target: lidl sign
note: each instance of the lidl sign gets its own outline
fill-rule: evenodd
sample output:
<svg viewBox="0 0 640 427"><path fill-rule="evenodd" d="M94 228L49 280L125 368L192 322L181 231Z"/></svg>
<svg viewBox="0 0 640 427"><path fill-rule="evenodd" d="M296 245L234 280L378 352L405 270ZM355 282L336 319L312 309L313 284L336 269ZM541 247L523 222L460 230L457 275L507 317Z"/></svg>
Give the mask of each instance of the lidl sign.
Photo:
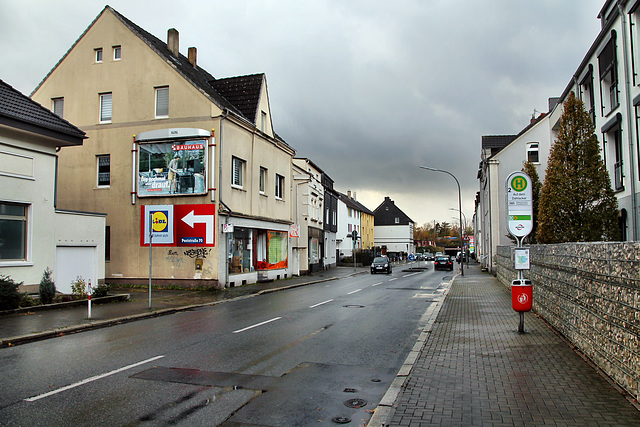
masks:
<svg viewBox="0 0 640 427"><path fill-rule="evenodd" d="M149 246L150 230L153 239L151 244L161 246L215 246L215 204L201 204L193 205L145 205L141 207L141 227L140 242L141 246Z"/></svg>
<svg viewBox="0 0 640 427"><path fill-rule="evenodd" d="M525 237L530 234L533 228L533 206L531 184L531 179L525 172L512 172L509 176L506 181L507 214L508 230L513 236L521 238Z"/></svg>

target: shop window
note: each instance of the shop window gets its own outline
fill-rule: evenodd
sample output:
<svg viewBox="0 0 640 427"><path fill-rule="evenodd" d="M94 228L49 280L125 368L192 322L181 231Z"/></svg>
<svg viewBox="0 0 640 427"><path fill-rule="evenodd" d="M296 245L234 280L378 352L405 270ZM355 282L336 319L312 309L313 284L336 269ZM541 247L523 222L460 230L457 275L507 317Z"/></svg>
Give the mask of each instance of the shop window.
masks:
<svg viewBox="0 0 640 427"><path fill-rule="evenodd" d="M26 261L27 255L27 238L28 234L27 225L27 216L29 209L29 205L23 204L0 202L0 261Z"/></svg>
<svg viewBox="0 0 640 427"><path fill-rule="evenodd" d="M236 227L229 243L229 274L247 273L257 270L267 270L288 268L288 232L283 232L244 228Z"/></svg>
<svg viewBox="0 0 640 427"><path fill-rule="evenodd" d="M249 229L236 227L234 231L229 245L230 251L229 274L247 273L255 270L253 260L253 256L252 252L253 246L253 230Z"/></svg>

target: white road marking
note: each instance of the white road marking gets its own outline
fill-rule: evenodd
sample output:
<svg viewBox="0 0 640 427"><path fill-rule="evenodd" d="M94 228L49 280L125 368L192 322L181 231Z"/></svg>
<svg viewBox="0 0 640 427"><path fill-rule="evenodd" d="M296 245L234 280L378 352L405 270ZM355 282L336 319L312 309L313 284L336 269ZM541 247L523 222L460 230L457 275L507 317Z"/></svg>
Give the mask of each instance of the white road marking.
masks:
<svg viewBox="0 0 640 427"><path fill-rule="evenodd" d="M348 295L354 294L362 290L363 289L359 289L355 290L351 292L348 293Z"/></svg>
<svg viewBox="0 0 640 427"><path fill-rule="evenodd" d="M397 280L397 278L393 278L388 280L390 281L388 282L392 281Z"/></svg>
<svg viewBox="0 0 640 427"><path fill-rule="evenodd" d="M374 287L382 284L384 282L378 282L380 283L373 284L372 287Z"/></svg>
<svg viewBox="0 0 640 427"><path fill-rule="evenodd" d="M402 276L403 278L405 277L409 277L413 275L420 274L420 272L414 272L416 273L412 273Z"/></svg>
<svg viewBox="0 0 640 427"><path fill-rule="evenodd" d="M238 333L246 331L253 328L267 324L278 320L282 318L281 317L277 317L257 324L255 324L239 330L233 331L233 333Z"/></svg>
<svg viewBox="0 0 640 427"><path fill-rule="evenodd" d="M129 369L154 361L166 356L161 355L149 359L126 366L112 371L91 377L78 382L43 394L28 398L23 399L28 402L33 402L67 390L72 389L85 384L104 378Z"/></svg>
<svg viewBox="0 0 640 427"><path fill-rule="evenodd" d="M333 301L333 299L329 299L331 300L327 300L311 306L308 307L310 308L315 308L322 305Z"/></svg>

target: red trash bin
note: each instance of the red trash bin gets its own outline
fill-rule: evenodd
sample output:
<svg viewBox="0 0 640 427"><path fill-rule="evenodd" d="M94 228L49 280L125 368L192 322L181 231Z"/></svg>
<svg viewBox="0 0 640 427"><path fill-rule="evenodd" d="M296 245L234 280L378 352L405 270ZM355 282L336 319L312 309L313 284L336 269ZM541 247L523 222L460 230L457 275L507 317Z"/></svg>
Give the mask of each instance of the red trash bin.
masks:
<svg viewBox="0 0 640 427"><path fill-rule="evenodd" d="M512 300L512 306L515 311L520 312L526 312L532 310L532 284L531 280L525 279L516 279L511 282Z"/></svg>

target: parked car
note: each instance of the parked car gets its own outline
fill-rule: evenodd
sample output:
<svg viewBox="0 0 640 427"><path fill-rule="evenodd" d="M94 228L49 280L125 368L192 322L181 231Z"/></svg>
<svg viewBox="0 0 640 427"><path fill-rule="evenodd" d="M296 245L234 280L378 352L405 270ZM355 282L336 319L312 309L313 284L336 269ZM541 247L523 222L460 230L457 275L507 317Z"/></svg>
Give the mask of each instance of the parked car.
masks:
<svg viewBox="0 0 640 427"><path fill-rule="evenodd" d="M374 274L378 272L385 272L388 274L392 273L392 267L391 263L387 257L375 257L371 265L371 274Z"/></svg>
<svg viewBox="0 0 640 427"><path fill-rule="evenodd" d="M425 259L423 254L422 253L418 253L417 255L416 253L416 261L424 261L424 259Z"/></svg>
<svg viewBox="0 0 640 427"><path fill-rule="evenodd" d="M426 253L425 255L425 259L428 261L434 261L435 258L433 254L431 253Z"/></svg>
<svg viewBox="0 0 640 427"><path fill-rule="evenodd" d="M448 270L452 271L453 269L453 262L450 256L446 255L442 256L438 256L435 258L434 265L434 270Z"/></svg>

